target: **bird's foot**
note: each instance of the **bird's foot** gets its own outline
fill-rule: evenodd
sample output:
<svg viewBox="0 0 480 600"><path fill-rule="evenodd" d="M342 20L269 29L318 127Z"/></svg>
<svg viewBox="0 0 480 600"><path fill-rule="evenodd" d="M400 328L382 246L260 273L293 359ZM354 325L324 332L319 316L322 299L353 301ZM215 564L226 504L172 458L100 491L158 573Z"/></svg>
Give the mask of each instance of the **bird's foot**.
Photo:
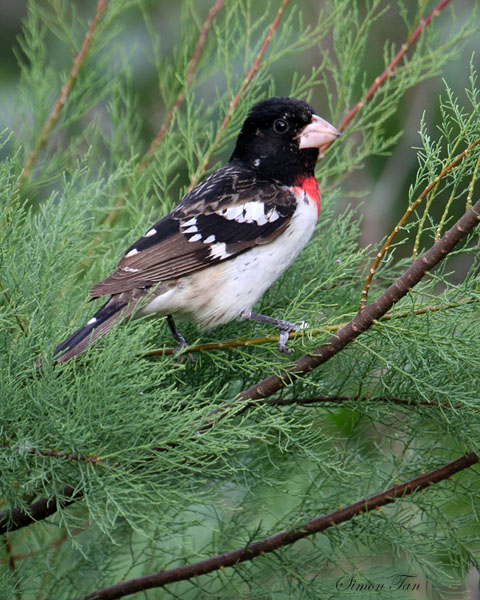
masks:
<svg viewBox="0 0 480 600"><path fill-rule="evenodd" d="M294 349L287 348L287 344L289 337L291 331L295 331L307 328L309 323L303 322L299 324L292 323L288 321L277 319L253 312L246 318L257 322L269 324L280 329L279 346L279 351L288 354L292 353Z"/></svg>
<svg viewBox="0 0 480 600"><path fill-rule="evenodd" d="M185 363L187 358L192 363L194 363L195 359L192 353L181 353L189 344L184 340L175 346L174 353L174 359L177 363L181 364Z"/></svg>
<svg viewBox="0 0 480 600"><path fill-rule="evenodd" d="M167 322L173 336L177 344L174 350L174 360L179 363L184 363L187 356L192 363L194 362L194 358L191 353L187 354L180 354L189 345L184 337L177 328L172 316L168 314L167 318Z"/></svg>

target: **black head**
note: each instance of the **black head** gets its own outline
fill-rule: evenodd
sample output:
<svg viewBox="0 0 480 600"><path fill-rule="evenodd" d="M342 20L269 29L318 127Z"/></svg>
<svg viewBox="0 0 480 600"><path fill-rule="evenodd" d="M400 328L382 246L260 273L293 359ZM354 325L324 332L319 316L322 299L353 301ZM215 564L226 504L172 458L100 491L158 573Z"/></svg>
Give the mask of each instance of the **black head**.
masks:
<svg viewBox="0 0 480 600"><path fill-rule="evenodd" d="M314 110L306 101L285 97L267 99L253 107L243 125L230 161L237 162L266 178L275 180L286 185L292 185L301 175L312 176L319 153L319 146L334 139L338 134L335 128L315 115Z"/></svg>

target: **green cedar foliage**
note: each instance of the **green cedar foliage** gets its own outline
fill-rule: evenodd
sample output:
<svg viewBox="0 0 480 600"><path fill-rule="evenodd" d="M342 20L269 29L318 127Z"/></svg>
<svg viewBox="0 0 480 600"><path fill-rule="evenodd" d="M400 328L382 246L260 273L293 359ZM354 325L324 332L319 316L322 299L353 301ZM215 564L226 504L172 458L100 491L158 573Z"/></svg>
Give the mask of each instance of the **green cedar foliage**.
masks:
<svg viewBox="0 0 480 600"><path fill-rule="evenodd" d="M479 383L480 347L478 234L473 234L394 308L399 318L381 321L323 366L278 394L286 399L336 395L381 398L333 404L275 406L266 401L205 428L211 411L235 400L237 394L321 344L332 333L322 327L344 323L356 313L367 269L396 221L388 216L369 247L360 243L361 214L368 209L369 182L362 172L379 168L373 157L395 154L407 111L404 97L428 78L438 78L465 54L465 42L478 33L474 14L456 13L462 3L453 2L424 31L416 43L317 166L323 206L317 232L302 256L263 297L257 311L292 321L307 321L312 327L291 342L293 357L279 355L275 342L197 353L195 362L176 363L170 356L142 357L146 352L172 345L165 321L136 321L117 328L86 354L64 365L51 365L53 347L90 317L96 305L87 303L87 289L111 271L125 248L175 205L206 158L211 157L202 177L225 162L249 106L270 95L290 95L311 101L320 114L338 126L435 3L391 2L346 0L290 3L263 58L222 136L216 138L230 104L255 60L280 4L230 0L215 18L191 80L188 67L209 2L156 3L143 0L118 0L107 3L76 81L27 178L17 185L24 165L37 143L94 13L95 2L31 1L16 50L20 71L15 100L2 106L0 233L0 510L26 506L69 485L82 492L83 498L44 521L5 535L0 580L3 599L74 598L114 583L238 548L407 480L479 446ZM241 565L135 596L149 598L397 598L440 597L462 583L479 558L478 478L474 467L418 494ZM480 102L473 60L457 95L445 80L442 95L421 108L409 126L421 130L415 145L397 165L411 191L385 188L384 204L400 196L399 216L452 159L480 136ZM408 220L378 269L369 293L373 300L411 263L410 254L426 249L463 213L468 195L478 201L478 147L448 173ZM192 344L262 336L272 332L260 324L235 322L205 333L188 324L182 330ZM137 168L162 121L181 91L185 97L158 147L141 172ZM421 591L384 591L398 573L414 574ZM367 587L339 592L337 581L345 576ZM363 204L354 208L341 202L367 194ZM415 314L421 307L449 305L448 309ZM416 152L417 172L402 172ZM387 397L408 400L404 406L387 401ZM395 41L384 34L395 23ZM366 588L385 584L383 593Z"/></svg>

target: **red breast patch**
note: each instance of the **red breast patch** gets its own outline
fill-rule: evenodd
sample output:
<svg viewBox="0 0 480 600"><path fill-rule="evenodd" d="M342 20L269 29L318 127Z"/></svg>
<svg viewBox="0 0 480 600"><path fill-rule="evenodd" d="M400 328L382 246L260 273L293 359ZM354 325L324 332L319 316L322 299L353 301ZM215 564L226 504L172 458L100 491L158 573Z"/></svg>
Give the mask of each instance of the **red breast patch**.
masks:
<svg viewBox="0 0 480 600"><path fill-rule="evenodd" d="M321 199L319 187L317 182L314 176L310 176L306 177L302 177L298 178L296 182L296 186L300 187L303 192L308 196L309 200L315 204L317 208L318 215L320 214L321 204Z"/></svg>

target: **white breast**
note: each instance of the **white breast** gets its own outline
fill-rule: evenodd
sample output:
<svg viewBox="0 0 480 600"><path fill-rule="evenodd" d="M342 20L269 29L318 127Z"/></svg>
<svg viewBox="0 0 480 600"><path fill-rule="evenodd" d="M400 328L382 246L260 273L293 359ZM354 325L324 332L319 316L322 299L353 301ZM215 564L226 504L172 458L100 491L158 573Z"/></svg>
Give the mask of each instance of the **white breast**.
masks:
<svg viewBox="0 0 480 600"><path fill-rule="evenodd" d="M180 278L176 287L156 297L141 311L141 315L154 314L161 316L172 314L188 320L193 320L203 327L211 327L229 322L237 317L247 316L256 302L280 275L288 268L311 238L318 218L317 207L302 191L294 214L287 229L271 243L257 246L231 259L190 275Z"/></svg>

